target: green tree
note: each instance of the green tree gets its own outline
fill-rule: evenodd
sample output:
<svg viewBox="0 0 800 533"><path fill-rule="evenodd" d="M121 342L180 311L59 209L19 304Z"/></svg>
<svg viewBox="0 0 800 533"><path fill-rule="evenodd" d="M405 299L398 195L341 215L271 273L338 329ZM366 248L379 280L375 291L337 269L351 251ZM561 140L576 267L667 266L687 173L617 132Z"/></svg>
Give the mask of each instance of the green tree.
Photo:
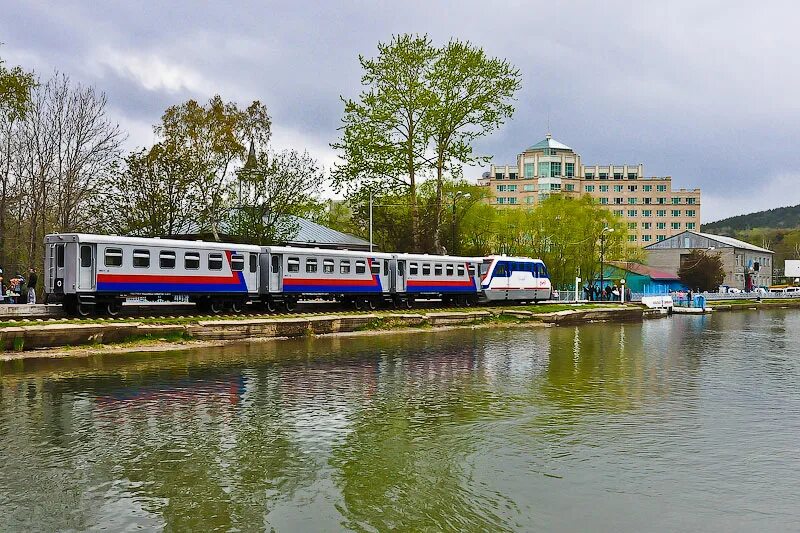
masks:
<svg viewBox="0 0 800 533"><path fill-rule="evenodd" d="M426 153L430 133L425 116L430 112L433 96L425 77L437 53L428 36L406 35L394 36L389 44L378 43L378 57L369 59L359 55L359 61L364 71L361 81L364 88L356 101L342 98L345 106L341 139L331 145L340 152L343 164L336 166L333 173L334 187L362 203L370 191L406 197L411 209L411 237L416 248L419 238L419 215L417 205L417 188L420 175L428 164Z"/></svg>
<svg viewBox="0 0 800 533"><path fill-rule="evenodd" d="M692 250L682 263L678 271L678 276L683 283L689 287L701 291L708 291L715 290L723 283L725 276L722 260L719 254L711 254L707 253L703 250Z"/></svg>
<svg viewBox="0 0 800 533"><path fill-rule="evenodd" d="M434 207L434 228L441 228L446 173L460 172L461 166L488 162L488 158L475 155L473 148L474 140L494 130L513 114L514 108L511 102L521 83L521 73L506 60L488 57L484 50L469 43L453 39L436 53L436 57L426 75L426 81L433 96L430 112L426 114L426 126L430 129L436 182L436 201ZM442 248L439 231L434 236L434 249L441 254Z"/></svg>
<svg viewBox="0 0 800 533"><path fill-rule="evenodd" d="M263 152L257 154L253 153L246 164L236 173L241 185L240 202L231 219L231 232L253 244L270 244L293 237L297 233L298 225L293 216L305 216L316 207L316 198L323 180L321 166L306 152L300 153L292 149L274 154Z"/></svg>
<svg viewBox="0 0 800 533"><path fill-rule="evenodd" d="M155 127L155 132L162 137L163 143L190 163L190 177L198 194L197 199L200 208L197 221L203 231L208 230L213 234L215 240L219 240L219 228L234 200L236 193L233 181L236 169L246 163L247 147L251 145L264 150L271 134L271 120L264 105L257 101L252 102L246 109L241 109L233 102L224 102L219 95L214 95L204 107L194 100L168 108L162 117L161 124Z"/></svg>

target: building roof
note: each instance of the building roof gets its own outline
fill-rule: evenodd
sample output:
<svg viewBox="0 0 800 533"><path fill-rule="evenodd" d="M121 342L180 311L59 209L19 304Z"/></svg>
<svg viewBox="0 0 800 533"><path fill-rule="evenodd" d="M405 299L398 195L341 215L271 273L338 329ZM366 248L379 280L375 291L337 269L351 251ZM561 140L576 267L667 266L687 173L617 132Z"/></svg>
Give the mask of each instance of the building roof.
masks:
<svg viewBox="0 0 800 533"><path fill-rule="evenodd" d="M610 261L609 264L618 268L637 274L649 277L654 280L680 280L676 273L672 273L655 269L651 267L637 263L617 261Z"/></svg>
<svg viewBox="0 0 800 533"><path fill-rule="evenodd" d="M321 246L343 248L369 248L369 241L324 226L307 219L299 217L291 216L291 220L298 225L298 233L292 238L287 240L287 245L296 245L300 244L308 246L318 245Z"/></svg>
<svg viewBox="0 0 800 533"><path fill-rule="evenodd" d="M525 151L529 151L547 148L551 148L567 150L573 150L569 147L552 138L551 134L548 133L545 139L527 148Z"/></svg>
<svg viewBox="0 0 800 533"><path fill-rule="evenodd" d="M684 238L687 234L705 239L713 243L719 244L722 247L730 247L748 250L757 252L773 254L774 252L765 248L759 247L743 241L730 237L694 231L690 230L685 231L658 242L654 243L643 248L645 249L698 248L704 248L707 246L699 244L695 241L688 246L678 238ZM677 247L675 243L679 244Z"/></svg>

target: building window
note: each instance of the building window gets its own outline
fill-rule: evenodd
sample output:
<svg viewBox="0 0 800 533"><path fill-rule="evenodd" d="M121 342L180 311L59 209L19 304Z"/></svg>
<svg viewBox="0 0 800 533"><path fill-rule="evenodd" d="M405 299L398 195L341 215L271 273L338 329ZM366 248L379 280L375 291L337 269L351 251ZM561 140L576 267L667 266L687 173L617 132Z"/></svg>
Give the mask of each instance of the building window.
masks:
<svg viewBox="0 0 800 533"><path fill-rule="evenodd" d="M665 217L666 215L666 210L657 210L656 212L656 216L659 217Z"/></svg>
<svg viewBox="0 0 800 533"><path fill-rule="evenodd" d="M642 241L645 242L649 242L652 240L651 235L645 234L647 235L642 235Z"/></svg>
<svg viewBox="0 0 800 533"><path fill-rule="evenodd" d="M690 197L688 198L686 203L691 205L695 205L696 203L696 198Z"/></svg>
<svg viewBox="0 0 800 533"><path fill-rule="evenodd" d="M653 204L652 203L652 198L648 197L644 198L644 204L649 205Z"/></svg>
<svg viewBox="0 0 800 533"><path fill-rule="evenodd" d="M133 252L133 267L138 268L149 268L150 262L150 251L148 250L135 249Z"/></svg>
<svg viewBox="0 0 800 533"><path fill-rule="evenodd" d="M627 176L629 180L633 180L637 179L638 176L637 173L633 173L629 172L627 175Z"/></svg>
<svg viewBox="0 0 800 533"><path fill-rule="evenodd" d="M693 222L687 222L686 225L686 229L689 230L694 230L695 228L695 223Z"/></svg>
<svg viewBox="0 0 800 533"><path fill-rule="evenodd" d="M666 223L664 222L657 222L656 227L658 230L662 230L666 229Z"/></svg>
<svg viewBox="0 0 800 533"><path fill-rule="evenodd" d="M505 204L506 197L497 197L496 199L496 203L500 205Z"/></svg>
<svg viewBox="0 0 800 533"><path fill-rule="evenodd" d="M539 176L540 178L547 177L551 177L550 170L550 163L548 162L539 162L539 166L538 170Z"/></svg>
<svg viewBox="0 0 800 533"><path fill-rule="evenodd" d="M565 176L570 177L574 177L574 163L565 163Z"/></svg>
<svg viewBox="0 0 800 533"><path fill-rule="evenodd" d="M614 192L622 192L623 190L623 186L621 185L614 185L613 188Z"/></svg>
<svg viewBox="0 0 800 533"><path fill-rule="evenodd" d="M574 184L566 184L565 186L565 190L568 191L574 191Z"/></svg>
<svg viewBox="0 0 800 533"><path fill-rule="evenodd" d="M526 192L532 192L536 190L535 187L535 185L531 184L525 184L527 185L523 185L523 191Z"/></svg>
<svg viewBox="0 0 800 533"><path fill-rule="evenodd" d="M642 229L646 229L647 230L651 229L652 225L652 223L650 222L643 222L642 225Z"/></svg>
<svg viewBox="0 0 800 533"><path fill-rule="evenodd" d="M495 173L495 179L502 180L504 178L504 174L499 172L497 173Z"/></svg>
<svg viewBox="0 0 800 533"><path fill-rule="evenodd" d="M652 215L652 210L642 210L642 216L645 217L651 217Z"/></svg>
<svg viewBox="0 0 800 533"><path fill-rule="evenodd" d="M594 192L595 188L594 185L586 185L585 188L585 192Z"/></svg>
<svg viewBox="0 0 800 533"><path fill-rule="evenodd" d="M223 264L223 257L221 253L209 253L207 260L207 265L209 270L222 270Z"/></svg>
<svg viewBox="0 0 800 533"><path fill-rule="evenodd" d="M637 238L638 237L634 234L630 234L629 236L628 234L628 241L631 242L635 242Z"/></svg>
<svg viewBox="0 0 800 533"><path fill-rule="evenodd" d="M675 217L679 217L681 213L681 211L679 210L672 210L671 212L671 216Z"/></svg>
<svg viewBox="0 0 800 533"><path fill-rule="evenodd" d="M586 172L585 175L585 179L589 180L593 180L594 178L594 173L592 172Z"/></svg>
<svg viewBox="0 0 800 533"><path fill-rule="evenodd" d="M671 225L671 229L675 230L679 230L681 226L681 223L679 222L672 222Z"/></svg>
<svg viewBox="0 0 800 533"><path fill-rule="evenodd" d="M623 179L623 174L621 173L616 173L616 171L613 175L613 176L615 180L619 180Z"/></svg>
<svg viewBox="0 0 800 533"><path fill-rule="evenodd" d="M510 192L516 192L517 188L517 185L508 185L507 187L507 191Z"/></svg>
<svg viewBox="0 0 800 533"><path fill-rule="evenodd" d="M505 192L506 190L506 185L496 185L496 190L500 192Z"/></svg>
<svg viewBox="0 0 800 533"><path fill-rule="evenodd" d="M516 180L518 175L517 174L516 172L513 172L509 173L509 179L512 180Z"/></svg>
<svg viewBox="0 0 800 533"><path fill-rule="evenodd" d="M517 204L517 198L515 197L508 197L507 199L507 203L510 204Z"/></svg>
<svg viewBox="0 0 800 533"><path fill-rule="evenodd" d="M527 178L533 178L534 176L534 163L525 163L524 166L524 177Z"/></svg>
<svg viewBox="0 0 800 533"><path fill-rule="evenodd" d="M680 202L681 198L679 197L672 197L671 200L672 204L675 205L682 203Z"/></svg>
<svg viewBox="0 0 800 533"><path fill-rule="evenodd" d="M634 197L630 197L629 199L628 197L628 204L631 205L636 205L637 201L638 200Z"/></svg>
<svg viewBox="0 0 800 533"><path fill-rule="evenodd" d="M661 185L657 185L657 192L666 192L667 188L665 184L664 186L663 184Z"/></svg>
<svg viewBox="0 0 800 533"><path fill-rule="evenodd" d="M600 172L599 175L599 179L603 180L607 180L608 178L608 173L606 172Z"/></svg>
<svg viewBox="0 0 800 533"><path fill-rule="evenodd" d="M105 255L104 262L105 266L118 267L122 267L123 257L123 253L122 249L116 248L107 248L105 251Z"/></svg>
<svg viewBox="0 0 800 533"><path fill-rule="evenodd" d="M623 211L621 210L614 210L615 217L616 216L622 217L623 215Z"/></svg>
<svg viewBox="0 0 800 533"><path fill-rule="evenodd" d="M628 187L628 191L631 192L635 192L638 190L638 186L634 185L629 185Z"/></svg>
<svg viewBox="0 0 800 533"><path fill-rule="evenodd" d="M186 269L193 270L199 269L200 263L200 257L199 253L195 252L186 252L184 255L184 264Z"/></svg>
<svg viewBox="0 0 800 533"><path fill-rule="evenodd" d="M694 210L687 210L686 209L685 214L687 217L695 217L696 215L696 211Z"/></svg>
<svg viewBox="0 0 800 533"><path fill-rule="evenodd" d="M643 185L643 191L646 192L651 192L652 190L652 185Z"/></svg>
<svg viewBox="0 0 800 533"><path fill-rule="evenodd" d="M609 188L609 186L607 185L600 185L599 187L599 191L602 192L608 192Z"/></svg>
<svg viewBox="0 0 800 533"><path fill-rule="evenodd" d="M658 242L662 241L666 239L666 236L664 235L659 234L658 236L657 234L657 240Z"/></svg>
<svg viewBox="0 0 800 533"><path fill-rule="evenodd" d="M627 212L627 216L630 217L636 217L638 214L637 210L633 209L635 210L628 210Z"/></svg>
<svg viewBox="0 0 800 533"><path fill-rule="evenodd" d="M608 203L608 198L606 197L601 197L600 200L600 204L603 205L607 205Z"/></svg>
<svg viewBox="0 0 800 533"><path fill-rule="evenodd" d="M623 200L625 200L621 197L615 197L614 199L614 203L615 205L619 205L623 204Z"/></svg>
<svg viewBox="0 0 800 533"><path fill-rule="evenodd" d="M660 198L657 198L657 203L660 205L665 205L666 203L666 198L662 197L658 197Z"/></svg>
<svg viewBox="0 0 800 533"><path fill-rule="evenodd" d="M628 225L627 224L629 230L633 230L637 229L637 223L635 222L629 222Z"/></svg>

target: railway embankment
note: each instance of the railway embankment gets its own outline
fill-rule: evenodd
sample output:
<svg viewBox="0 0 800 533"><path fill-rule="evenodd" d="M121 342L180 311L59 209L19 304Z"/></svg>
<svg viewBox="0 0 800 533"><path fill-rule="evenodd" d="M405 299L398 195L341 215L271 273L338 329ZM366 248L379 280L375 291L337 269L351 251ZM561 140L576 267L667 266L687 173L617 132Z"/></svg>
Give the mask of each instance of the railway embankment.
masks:
<svg viewBox="0 0 800 533"><path fill-rule="evenodd" d="M294 316L212 317L183 316L142 319L105 319L74 321L69 320L44 322L41 318L0 323L0 359L14 359L69 355L74 347L128 346L132 350L151 344L195 346L204 342L231 342L255 339L271 339L364 332L380 332L457 327L524 326L562 325L593 322L635 321L662 316L661 312L633 305L589 305L583 306L546 305L534 307L492 308L465 310L433 310L421 312L401 312L395 311L364 313L353 312Z"/></svg>

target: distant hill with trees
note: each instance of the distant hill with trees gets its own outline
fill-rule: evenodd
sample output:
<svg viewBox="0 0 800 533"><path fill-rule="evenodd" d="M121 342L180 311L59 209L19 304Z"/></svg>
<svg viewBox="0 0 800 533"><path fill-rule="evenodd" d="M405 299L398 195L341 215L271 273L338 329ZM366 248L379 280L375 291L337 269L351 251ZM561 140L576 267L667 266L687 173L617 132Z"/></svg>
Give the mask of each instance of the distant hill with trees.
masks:
<svg viewBox="0 0 800 533"><path fill-rule="evenodd" d="M735 236L736 232L750 230L756 228L791 229L800 228L800 205L784 207L731 217L707 224L702 224L702 231L710 233L731 236Z"/></svg>

